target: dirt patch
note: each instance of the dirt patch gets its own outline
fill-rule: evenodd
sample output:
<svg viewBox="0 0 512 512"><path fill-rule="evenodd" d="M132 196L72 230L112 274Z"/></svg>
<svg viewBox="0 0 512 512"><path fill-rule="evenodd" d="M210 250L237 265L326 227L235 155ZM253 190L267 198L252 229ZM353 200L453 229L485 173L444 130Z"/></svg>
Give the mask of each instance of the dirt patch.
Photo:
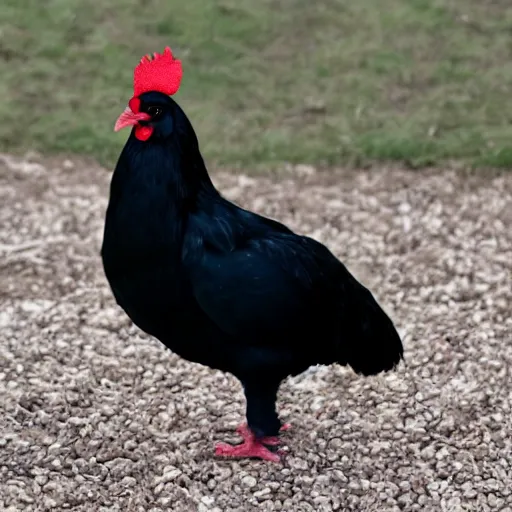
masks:
<svg viewBox="0 0 512 512"><path fill-rule="evenodd" d="M406 363L394 374L364 379L341 367L317 367L283 384L278 402L282 418L294 426L285 436L290 453L283 467L257 461L223 461L213 457L213 442L236 439L233 429L242 419L244 404L241 389L232 377L183 361L133 327L112 299L103 275L99 255L110 174L72 161L30 162L3 156L0 160L0 509L7 511L253 511L427 511L498 510L510 512L511 484L512 321L510 316L512 251L512 177L468 178L451 171L418 174L391 169L320 176L306 172L278 181L220 174L215 179L226 195L247 207L282 220L295 229L326 242L373 291L393 317L405 339Z"/></svg>

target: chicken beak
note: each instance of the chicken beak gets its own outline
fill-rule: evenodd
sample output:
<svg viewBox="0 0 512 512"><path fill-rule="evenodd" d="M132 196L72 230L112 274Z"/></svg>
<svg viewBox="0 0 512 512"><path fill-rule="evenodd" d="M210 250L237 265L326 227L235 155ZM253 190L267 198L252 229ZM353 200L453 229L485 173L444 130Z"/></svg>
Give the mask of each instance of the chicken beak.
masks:
<svg viewBox="0 0 512 512"><path fill-rule="evenodd" d="M124 128L138 124L141 121L146 121L152 118L146 113L142 112L138 113L134 113L128 106L117 120L114 127L114 131L116 132Z"/></svg>

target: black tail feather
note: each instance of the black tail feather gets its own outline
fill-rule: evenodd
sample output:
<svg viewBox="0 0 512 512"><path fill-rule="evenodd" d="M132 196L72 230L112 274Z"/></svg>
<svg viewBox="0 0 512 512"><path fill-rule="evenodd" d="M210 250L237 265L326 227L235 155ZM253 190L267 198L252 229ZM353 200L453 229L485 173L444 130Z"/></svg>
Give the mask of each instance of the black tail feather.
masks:
<svg viewBox="0 0 512 512"><path fill-rule="evenodd" d="M403 346L399 334L390 318L377 302L369 290L357 282L353 300L348 308L347 321L349 325L350 338L342 340L340 347L340 361L351 366L356 373L367 375L373 375L394 369L403 358Z"/></svg>

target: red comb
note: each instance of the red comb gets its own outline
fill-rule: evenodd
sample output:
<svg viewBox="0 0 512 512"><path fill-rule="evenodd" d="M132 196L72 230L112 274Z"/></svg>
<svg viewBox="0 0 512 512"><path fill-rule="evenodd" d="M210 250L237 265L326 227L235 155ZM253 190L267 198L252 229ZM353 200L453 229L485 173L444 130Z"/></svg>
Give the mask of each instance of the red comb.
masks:
<svg viewBox="0 0 512 512"><path fill-rule="evenodd" d="M176 93L180 86L182 75L182 68L181 61L174 59L170 48L166 47L163 54L154 53L153 59L148 55L144 56L134 70L134 96L138 96L146 92L153 91L161 92L167 95L172 95Z"/></svg>

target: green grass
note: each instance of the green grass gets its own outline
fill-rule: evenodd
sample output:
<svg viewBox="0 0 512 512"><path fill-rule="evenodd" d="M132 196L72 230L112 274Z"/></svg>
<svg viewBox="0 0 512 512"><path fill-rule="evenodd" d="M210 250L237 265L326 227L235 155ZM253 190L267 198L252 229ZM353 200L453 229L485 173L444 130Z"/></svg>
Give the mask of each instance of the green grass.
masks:
<svg viewBox="0 0 512 512"><path fill-rule="evenodd" d="M159 0L3 0L0 6L0 145L2 152L35 149L49 153L74 153L91 155L106 165L114 163L128 132L112 133L113 123L132 94L132 69L144 53L162 50L168 43L184 63L184 80L177 98L195 125L206 159L223 166L275 166L285 162L327 165L358 164L383 160L401 161L414 166L440 164L445 160L458 160L473 166L512 167L512 3L506 0Z"/></svg>

